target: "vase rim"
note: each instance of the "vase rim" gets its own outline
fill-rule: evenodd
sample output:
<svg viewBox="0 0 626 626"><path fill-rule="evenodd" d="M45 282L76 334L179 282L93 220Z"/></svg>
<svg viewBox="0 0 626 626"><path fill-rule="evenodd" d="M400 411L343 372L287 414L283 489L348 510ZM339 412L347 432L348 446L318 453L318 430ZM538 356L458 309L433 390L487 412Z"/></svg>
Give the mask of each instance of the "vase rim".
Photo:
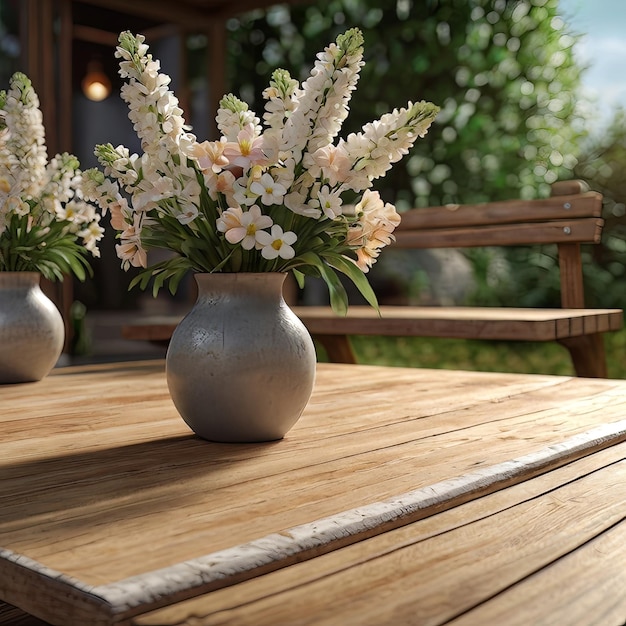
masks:
<svg viewBox="0 0 626 626"><path fill-rule="evenodd" d="M250 280L259 281L269 281L284 282L287 276L287 272L203 272L193 274L195 279L205 282L211 280L222 283L232 283L244 281L249 282Z"/></svg>
<svg viewBox="0 0 626 626"><path fill-rule="evenodd" d="M221 272L195 272L194 275L197 276L220 276L253 275L265 276L270 275L285 275L289 272L283 271L277 271L255 272Z"/></svg>

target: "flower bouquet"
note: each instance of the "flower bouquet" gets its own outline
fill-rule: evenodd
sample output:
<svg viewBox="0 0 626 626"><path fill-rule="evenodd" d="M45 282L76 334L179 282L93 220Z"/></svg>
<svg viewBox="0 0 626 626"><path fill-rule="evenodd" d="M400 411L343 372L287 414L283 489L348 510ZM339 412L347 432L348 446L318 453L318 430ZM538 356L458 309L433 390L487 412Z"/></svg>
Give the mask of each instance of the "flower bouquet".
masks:
<svg viewBox="0 0 626 626"><path fill-rule="evenodd" d="M63 280L64 275L72 273L82 281L90 269L86 253L99 257L97 242L102 238L104 230L99 224L100 216L94 206L84 201L80 187L81 179L78 159L67 153L57 155L48 162L45 140L45 133L38 98L27 76L18 72L11 77L8 91L0 91L0 272L37 272L51 280Z"/></svg>
<svg viewBox="0 0 626 626"><path fill-rule="evenodd" d="M372 181L384 175L429 128L439 109L428 102L411 103L366 125L361 132L337 139L362 67L363 39L359 29L350 29L319 54L309 78L301 85L282 68L275 71L263 95L266 101L263 122L242 101L230 93L221 100L216 120L221 136L215 141L199 142L186 125L176 98L168 88L170 78L160 72L159 62L151 57L142 35L121 32L116 56L120 58L120 74L126 81L120 93L129 106L129 116L142 143L143 155L131 154L125 146L98 145L95 152L105 172L95 169L84 172L86 195L111 212L111 222L120 239L116 249L125 270L132 266L146 268L130 284L146 288L152 279L155 294L167 282L172 294L188 269L197 272L293 272L301 288L307 275L321 277L328 285L332 308L341 314L347 310L347 296L336 272L348 275L371 305L378 306L365 275L383 248L393 240L393 230L401 220L393 205L384 202L372 186ZM148 265L147 252L155 247L175 252L173 257Z"/></svg>
<svg viewBox="0 0 626 626"><path fill-rule="evenodd" d="M61 353L65 338L65 328L61 314L40 288L41 275L50 280L63 280L65 275L72 274L82 281L91 270L87 255L100 256L97 244L104 232L95 206L84 201L78 160L70 154L58 154L48 162L44 128L38 98L28 77L21 73L16 73L11 77L8 91L0 91L0 383L19 383L40 380L52 369Z"/></svg>

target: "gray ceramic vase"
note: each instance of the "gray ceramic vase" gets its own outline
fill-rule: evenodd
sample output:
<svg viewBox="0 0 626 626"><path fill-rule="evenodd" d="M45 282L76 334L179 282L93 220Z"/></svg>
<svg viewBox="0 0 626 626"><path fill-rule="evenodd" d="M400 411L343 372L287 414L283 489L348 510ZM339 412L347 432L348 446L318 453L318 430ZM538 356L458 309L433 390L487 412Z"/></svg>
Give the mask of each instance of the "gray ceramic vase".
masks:
<svg viewBox="0 0 626 626"><path fill-rule="evenodd" d="M33 272L0 272L0 384L33 382L43 379L53 368L61 354L65 338L65 331L62 316L54 304L43 292L40 287L40 274Z"/></svg>
<svg viewBox="0 0 626 626"><path fill-rule="evenodd" d="M197 274L198 296L195 304L173 333L166 356L167 381L171 397L182 418L199 437L216 442L259 442L281 439L299 419L310 398L315 378L316 356L313 342L307 330L283 300L282 289L286 274L267 271L267 273L233 273Z"/></svg>

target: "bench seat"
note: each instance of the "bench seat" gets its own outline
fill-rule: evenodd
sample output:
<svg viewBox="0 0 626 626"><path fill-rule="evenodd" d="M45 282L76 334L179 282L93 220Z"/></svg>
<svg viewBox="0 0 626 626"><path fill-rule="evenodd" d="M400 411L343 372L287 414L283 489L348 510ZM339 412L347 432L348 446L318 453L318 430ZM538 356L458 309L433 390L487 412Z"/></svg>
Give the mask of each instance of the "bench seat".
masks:
<svg viewBox="0 0 626 626"><path fill-rule="evenodd" d="M534 342L555 341L563 345L570 353L577 375L589 377L605 377L607 373L601 334L623 328L623 312L619 309L542 309L499 307L442 307L380 306L380 316L369 306L351 306L345 317L335 316L328 306L292 307L314 338L323 346L331 362L355 363L356 359L349 341L350 335L402 336Z"/></svg>

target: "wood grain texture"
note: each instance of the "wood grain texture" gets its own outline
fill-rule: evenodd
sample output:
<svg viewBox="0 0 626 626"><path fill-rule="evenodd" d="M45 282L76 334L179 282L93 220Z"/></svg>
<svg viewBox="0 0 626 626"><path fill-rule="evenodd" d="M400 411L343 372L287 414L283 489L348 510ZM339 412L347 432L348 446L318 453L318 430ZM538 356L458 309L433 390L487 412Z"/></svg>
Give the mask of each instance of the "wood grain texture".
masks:
<svg viewBox="0 0 626 626"><path fill-rule="evenodd" d="M437 207L428 207L410 210L402 213L402 220L396 231L441 229L472 226L481 226L511 224L522 222L543 222L551 220L557 220L601 217L602 207L602 195L596 192L577 192L578 181L572 181L574 185L568 194L555 197L531 200L514 199L505 201L462 205L457 204Z"/></svg>
<svg viewBox="0 0 626 626"><path fill-rule="evenodd" d="M112 624L150 610L313 557L501 488L621 441L625 435L626 383L619 381L321 364L312 400L298 424L281 443L240 445L214 444L195 438L176 413L167 392L162 361L63 369L35 384L0 387L0 598L55 624Z"/></svg>
<svg viewBox="0 0 626 626"><path fill-rule="evenodd" d="M380 306L380 316L372 307L355 305L349 308L346 317L333 314L329 307L317 306L297 306L291 307L313 335L367 335L466 338L489 340L515 340L550 341L597 332L606 332L620 329L623 325L623 312L618 309L530 309L507 307L438 307ZM167 342L181 318L177 316L154 316L126 325L122 329L123 336L128 339Z"/></svg>
<svg viewBox="0 0 626 626"><path fill-rule="evenodd" d="M333 626L337 624L377 625L382 624L451 624L462 626L481 624L517 624L622 625L626 609L624 556L626 533L623 504L626 493L626 444L621 444L537 477L365 541L244 583L140 616L129 622L136 626L206 626L228 624L264 626L297 625Z"/></svg>
<svg viewBox="0 0 626 626"><path fill-rule="evenodd" d="M600 243L603 221L598 218L583 218L581 219L558 220L546 222L535 222L476 227L472 226L454 228L438 229L399 230L394 233L396 239L393 248L418 248L422 249L437 248L456 248L490 246L513 246L551 244L563 242L572 243Z"/></svg>

